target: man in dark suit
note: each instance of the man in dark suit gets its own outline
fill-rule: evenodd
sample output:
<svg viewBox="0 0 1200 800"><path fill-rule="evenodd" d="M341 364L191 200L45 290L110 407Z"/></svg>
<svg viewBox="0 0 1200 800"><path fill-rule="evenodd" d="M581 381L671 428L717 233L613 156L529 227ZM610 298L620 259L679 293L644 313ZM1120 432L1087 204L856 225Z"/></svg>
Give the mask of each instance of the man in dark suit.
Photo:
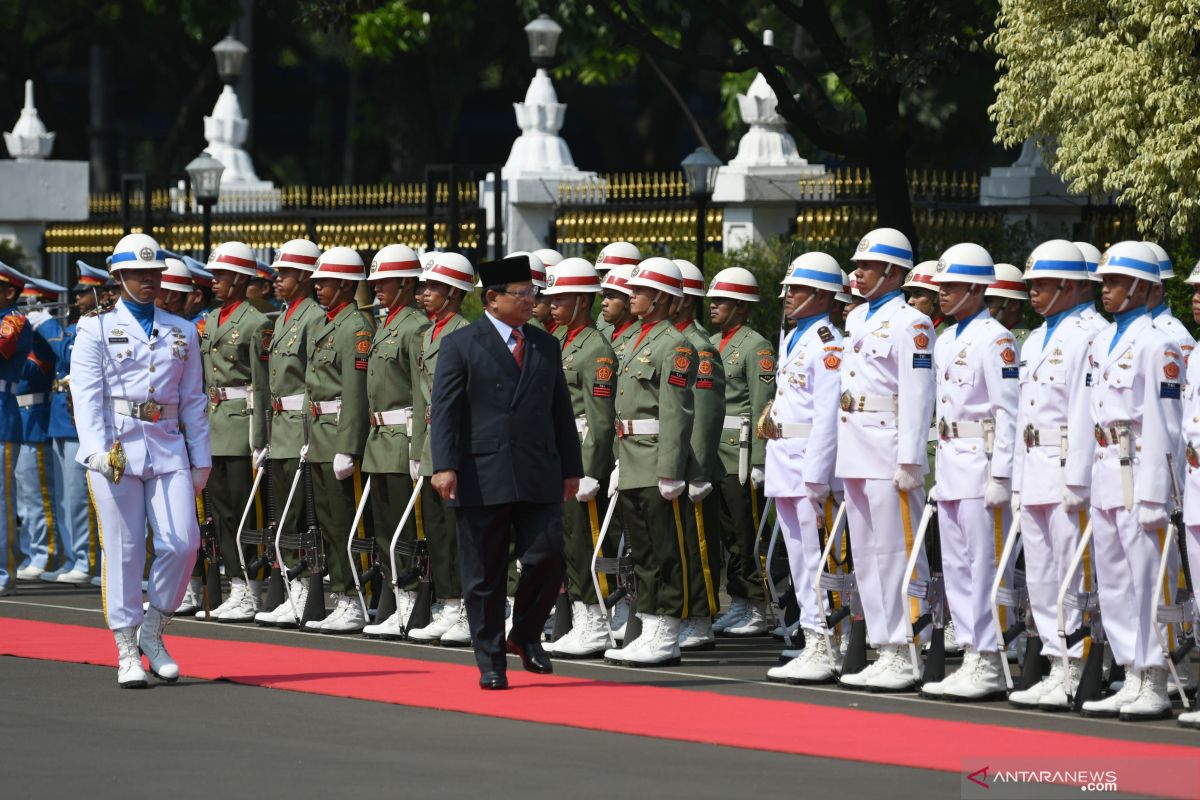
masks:
<svg viewBox="0 0 1200 800"><path fill-rule="evenodd" d="M479 265L485 314L473 324L448 336L442 346L432 394L432 486L456 510L461 574L469 625L483 689L507 689L505 649L520 656L526 670L547 674L553 668L540 643L542 629L557 596L564 574L562 500L575 495L583 469L572 405L561 365L558 342L549 333L530 325L535 295L528 258L522 256ZM504 641L505 598L510 536L522 568L514 602L512 632Z"/></svg>

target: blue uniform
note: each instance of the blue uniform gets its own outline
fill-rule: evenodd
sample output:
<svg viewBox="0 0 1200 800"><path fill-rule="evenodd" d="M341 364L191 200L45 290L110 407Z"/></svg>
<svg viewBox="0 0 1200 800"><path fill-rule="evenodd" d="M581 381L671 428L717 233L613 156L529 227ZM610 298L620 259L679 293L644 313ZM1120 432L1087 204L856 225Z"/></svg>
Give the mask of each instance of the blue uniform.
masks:
<svg viewBox="0 0 1200 800"><path fill-rule="evenodd" d="M48 466L47 444L49 440L50 396L52 390L55 356L45 339L35 335L20 378L12 390L19 411L20 423L20 442L13 468L15 504L17 515L20 519L20 549L23 555L19 568L48 569L56 548L51 498L58 494L58 487L53 484Z"/></svg>
<svg viewBox="0 0 1200 800"><path fill-rule="evenodd" d="M5 551L0 559L0 590L6 588L13 579L16 568L15 551L15 504L13 500L12 470L21 439L21 419L13 389L20 379L32 345L33 334L25 317L13 306L0 310L0 441L3 445L3 461L0 465L0 540L4 543Z"/></svg>

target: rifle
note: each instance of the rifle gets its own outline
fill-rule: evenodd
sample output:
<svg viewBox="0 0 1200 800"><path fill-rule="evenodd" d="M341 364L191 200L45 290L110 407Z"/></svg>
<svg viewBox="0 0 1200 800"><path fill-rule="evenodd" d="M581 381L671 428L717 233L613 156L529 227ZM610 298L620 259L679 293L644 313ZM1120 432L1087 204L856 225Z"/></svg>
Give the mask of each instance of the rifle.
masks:
<svg viewBox="0 0 1200 800"><path fill-rule="evenodd" d="M914 678L922 684L942 681L945 676L945 646L944 629L947 617L947 608L940 545L940 531L935 500L927 496L924 509L906 566L901 597L903 603L910 598L926 601L926 611L912 621L912 636L909 646ZM912 575L923 546L926 552L929 568L929 577L927 581L913 580ZM921 633L926 627L930 627L930 641L923 672L921 666L918 650Z"/></svg>
<svg viewBox="0 0 1200 800"><path fill-rule="evenodd" d="M266 608L275 609L282 601L283 586L282 571L282 563L278 559L273 547L267 547L274 543L278 526L278 518L276 514L274 490L274 470L271 459L267 458L261 474L266 487L267 501L267 528L260 530L243 531L241 540L259 546L259 557L245 567L248 581L250 575L258 574L269 565L270 571L266 603ZM272 414L268 413L266 417L266 441L270 443ZM255 494L252 490L251 503Z"/></svg>
<svg viewBox="0 0 1200 800"><path fill-rule="evenodd" d="M1172 543L1177 545L1185 587L1182 598L1176 593L1174 604L1156 604L1154 630L1164 654L1169 672L1176 685L1181 688L1180 695L1185 711L1190 708L1187 696L1182 687L1176 665L1181 662L1195 645L1197 635L1195 597L1187 550L1186 529L1183 519L1183 499L1171 454L1167 454L1166 459L1172 487L1173 512L1170 518L1170 525L1175 537L1164 537L1155 586L1162 586L1166 579L1168 562ZM1159 625L1176 625L1183 635L1183 641L1177 649L1172 649L1170 641Z"/></svg>
<svg viewBox="0 0 1200 800"><path fill-rule="evenodd" d="M817 607L825 609L827 599L831 612L825 618L824 634L831 667L837 672L836 649L832 641L832 631L846 619L850 620L849 639L840 672L847 675L859 672L866 666L866 625L853 567L852 551L846 530L847 507L844 500L840 505L831 530L827 532L821 527L818 534L822 544L822 554L813 583L815 588ZM833 554L835 550L839 552L844 541L846 556L840 560ZM846 566L847 572L826 571L827 564L834 568ZM837 608L833 608L834 593L840 602Z"/></svg>
<svg viewBox="0 0 1200 800"><path fill-rule="evenodd" d="M204 516L200 526L200 558L201 566L203 603L206 621L214 621L211 610L221 603L221 585L219 568L220 554L219 540L217 535L210 494L207 485L202 491L202 501Z"/></svg>
<svg viewBox="0 0 1200 800"><path fill-rule="evenodd" d="M1076 591L1074 585L1074 579L1091 542L1093 529L1090 520L1082 534L1059 590L1057 602L1057 621L1064 673L1069 675L1069 649L1085 638L1091 636L1092 645L1073 699L1074 710L1079 711L1085 701L1098 697L1101 691L1104 654L1104 633L1100 610L1098 591ZM1075 631L1068 633L1066 629L1066 610L1068 606L1080 612L1081 624Z"/></svg>
<svg viewBox="0 0 1200 800"><path fill-rule="evenodd" d="M619 490L609 498L609 505L595 542L591 564L592 581L596 594L606 613L610 628L609 639L612 643L611 629L612 611L622 599L628 598L630 608L625 627L624 643L632 642L640 633L641 622L636 613L637 603L637 588L631 551L626 547L618 546L619 556L610 558L602 555L604 544L618 504ZM616 575L618 586L612 593L606 595L600 577L602 575Z"/></svg>
<svg viewBox="0 0 1200 800"><path fill-rule="evenodd" d="M326 617L324 598L323 574L325 567L325 559L323 535L317 520L315 510L315 499L310 462L304 461L302 467L306 506L307 529L301 536L304 555L308 562L309 572L308 580L309 584L305 605L300 622L300 627L303 631L308 621L320 622Z"/></svg>

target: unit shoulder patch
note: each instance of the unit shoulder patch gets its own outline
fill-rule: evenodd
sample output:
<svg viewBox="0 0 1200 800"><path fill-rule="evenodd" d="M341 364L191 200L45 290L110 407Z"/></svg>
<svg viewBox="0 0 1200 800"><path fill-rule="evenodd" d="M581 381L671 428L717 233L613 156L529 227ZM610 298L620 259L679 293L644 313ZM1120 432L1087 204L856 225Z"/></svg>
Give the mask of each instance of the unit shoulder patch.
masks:
<svg viewBox="0 0 1200 800"><path fill-rule="evenodd" d="M827 326L821 326L817 332L818 336L823 343L827 343L833 340L834 336L833 334Z"/></svg>

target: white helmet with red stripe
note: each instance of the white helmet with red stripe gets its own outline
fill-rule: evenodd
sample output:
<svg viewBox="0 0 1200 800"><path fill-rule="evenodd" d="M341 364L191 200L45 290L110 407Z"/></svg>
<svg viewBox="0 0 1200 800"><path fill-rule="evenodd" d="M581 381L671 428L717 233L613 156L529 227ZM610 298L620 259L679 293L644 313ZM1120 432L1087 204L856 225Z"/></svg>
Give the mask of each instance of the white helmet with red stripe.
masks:
<svg viewBox="0 0 1200 800"><path fill-rule="evenodd" d="M165 258L166 269L162 272L161 288L183 293L190 293L193 289L193 279L190 271L183 261L172 257Z"/></svg>
<svg viewBox="0 0 1200 800"><path fill-rule="evenodd" d="M321 254L320 248L312 242L306 239L293 239L285 243L278 251L271 267L276 270L283 268L293 268L311 273L315 270L317 261Z"/></svg>
<svg viewBox="0 0 1200 800"><path fill-rule="evenodd" d="M569 258L561 261L552 269L547 281L547 287L542 293L547 296L560 294L583 293L597 293L601 291L601 285L600 278L593 265L584 258Z"/></svg>
<svg viewBox="0 0 1200 800"><path fill-rule="evenodd" d="M365 276L365 264L357 251L348 247L334 247L324 252L318 260L316 269L313 275L313 279L335 279L353 281L363 280Z"/></svg>
<svg viewBox="0 0 1200 800"><path fill-rule="evenodd" d="M715 275L707 293L709 297L720 297L753 302L758 302L760 298L759 289L756 278L749 270L739 267L731 267L720 271Z"/></svg>
<svg viewBox="0 0 1200 800"><path fill-rule="evenodd" d="M663 257L653 257L644 260L632 270L631 276L627 283L629 287L642 287L661 291L675 297L683 297L683 279L679 267L670 259Z"/></svg>
<svg viewBox="0 0 1200 800"><path fill-rule="evenodd" d="M939 290L933 278L937 265L937 260L922 261L912 269L901 289L911 289L916 288L929 290L935 292Z"/></svg>
<svg viewBox="0 0 1200 800"><path fill-rule="evenodd" d="M1005 263L996 263L994 267L996 280L988 286L984 293L986 297L1001 297L1020 300L1029 300L1027 288L1024 282L1022 270L1013 265Z"/></svg>
<svg viewBox="0 0 1200 800"><path fill-rule="evenodd" d="M252 277L257 277L257 260L253 251L246 244L236 241L228 241L218 246L210 256L207 267L209 271L223 270Z"/></svg>
<svg viewBox="0 0 1200 800"><path fill-rule="evenodd" d="M114 272L126 269L164 269L166 253L160 247L156 240L146 234L134 233L125 235L117 244L112 254L110 270Z"/></svg>
<svg viewBox="0 0 1200 800"><path fill-rule="evenodd" d="M438 252L428 267L423 272L422 280L442 283L468 292L475 288L474 282L475 278L474 270L469 260L461 254L452 252Z"/></svg>
<svg viewBox="0 0 1200 800"><path fill-rule="evenodd" d="M628 286L628 281L632 274L634 266L622 264L614 266L605 274L602 283L601 290L613 290L629 296L631 292Z"/></svg>
<svg viewBox="0 0 1200 800"><path fill-rule="evenodd" d="M673 263L679 268L682 278L684 295L705 297L705 283L703 274L698 267L689 261L681 259L672 259Z"/></svg>
<svg viewBox="0 0 1200 800"><path fill-rule="evenodd" d="M853 302L851 283L853 279L849 273L843 271L842 290L834 294L834 299L839 302L846 304Z"/></svg>
<svg viewBox="0 0 1200 800"><path fill-rule="evenodd" d="M394 244L386 246L379 251L372 260L367 280L372 281L392 277L400 278L421 276L422 268L415 252L407 246L402 244Z"/></svg>
<svg viewBox="0 0 1200 800"><path fill-rule="evenodd" d="M600 251L595 263L595 267L598 272L602 273L617 266L626 265L633 267L641 263L642 259L639 249L634 245L627 242L619 241L608 244Z"/></svg>
<svg viewBox="0 0 1200 800"><path fill-rule="evenodd" d="M544 262L534 253L526 251L515 251L507 255L506 258L511 258L524 256L528 259L530 267L532 283L536 289L545 289L547 273Z"/></svg>
<svg viewBox="0 0 1200 800"><path fill-rule="evenodd" d="M533 255L537 256L548 270L562 262L564 260L564 256L556 250L549 248L544 248L533 251Z"/></svg>

